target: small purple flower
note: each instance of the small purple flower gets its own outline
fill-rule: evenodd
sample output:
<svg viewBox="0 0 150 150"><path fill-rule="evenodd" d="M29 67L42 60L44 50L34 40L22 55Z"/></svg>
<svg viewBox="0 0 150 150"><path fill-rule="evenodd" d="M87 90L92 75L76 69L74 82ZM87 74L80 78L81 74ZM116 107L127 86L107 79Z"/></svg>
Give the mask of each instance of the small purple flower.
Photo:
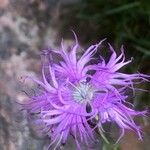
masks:
<svg viewBox="0 0 150 150"><path fill-rule="evenodd" d="M31 77L27 77L34 81L36 84L40 85L41 92L36 96L31 97L28 103L24 104L24 108L28 111L29 116L36 115L36 124L43 124L42 132L46 132L50 137L52 141L49 148L53 145L55 150L60 144L65 144L69 135L72 135L76 143L78 149L80 149L80 143L85 143L88 147L89 140L93 141L95 138L94 134L96 127L103 132L102 125L107 122L113 122L117 124L121 131L120 137L119 137L117 143L122 137L126 129L130 129L135 131L140 139L142 139L140 127L136 125L133 119L134 116L140 116L145 115L146 111L139 112L126 105L128 96L126 93L127 89L135 90L134 85L142 82L143 81L148 81L148 76L140 73L132 74L127 74L119 72L119 69L128 64L133 60L125 61L125 57L123 47L121 47L121 53L119 57L109 43L109 47L112 54L108 62L107 63L101 55L98 63L94 64L90 64L93 58L93 56L104 40L88 48L81 57L77 57L78 48L80 48L76 37L76 44L68 51L66 51L62 42L60 51L50 51L52 50L43 51L42 56L42 76L43 80L41 81ZM52 57L54 53L62 58L57 64Z"/></svg>

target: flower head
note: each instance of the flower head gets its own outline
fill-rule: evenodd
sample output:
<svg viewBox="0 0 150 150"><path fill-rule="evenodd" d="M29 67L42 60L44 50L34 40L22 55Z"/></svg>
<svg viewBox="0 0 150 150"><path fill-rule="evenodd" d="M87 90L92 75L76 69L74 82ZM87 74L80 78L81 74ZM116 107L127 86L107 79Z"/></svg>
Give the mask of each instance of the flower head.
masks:
<svg viewBox="0 0 150 150"><path fill-rule="evenodd" d="M94 129L98 128L101 129L103 124L109 122L115 122L121 130L120 136L118 142L124 134L125 129L130 129L135 131L140 139L142 139L140 127L136 125L133 119L134 116L138 116L144 115L146 111L139 112L130 107L126 106L128 96L126 93L127 89L135 90L133 85L141 82L142 81L149 81L146 79L150 76L138 73L134 74L126 74L118 71L119 69L128 64L133 60L125 61L125 56L124 51L122 46L121 49L121 53L118 57L115 51L109 43L109 48L112 53L108 62L107 63L101 55L98 63L94 64L90 64L93 58L93 56L101 45L103 41L91 46L86 50L82 56L78 58L77 55L79 45L76 37L76 42L70 51L66 51L62 42L61 46L61 50L57 51L53 51L49 50L43 51L42 55L44 58L42 57L43 64L42 65L42 76L43 80L40 81L32 77L27 77L34 81L37 84L41 86L42 92L35 96L31 97L28 103L24 104L24 108L28 110L28 114L31 115L35 114L37 117L35 122L43 125L42 131L46 132L50 136L52 140L51 144L49 146L55 145L54 149L61 144L65 144L69 135L72 135L76 143L78 149L80 149L80 143L83 142L87 145L89 140L93 141L95 140L94 133ZM54 53L60 56L62 60L57 63L56 64L52 57Z"/></svg>

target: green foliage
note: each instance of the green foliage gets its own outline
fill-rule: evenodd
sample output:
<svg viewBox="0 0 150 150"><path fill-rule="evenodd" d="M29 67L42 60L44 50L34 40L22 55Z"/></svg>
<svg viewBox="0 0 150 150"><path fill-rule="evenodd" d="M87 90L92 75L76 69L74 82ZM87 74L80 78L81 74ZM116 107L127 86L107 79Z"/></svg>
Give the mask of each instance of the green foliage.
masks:
<svg viewBox="0 0 150 150"><path fill-rule="evenodd" d="M120 150L119 145L105 144L107 143L103 144L102 150Z"/></svg>
<svg viewBox="0 0 150 150"><path fill-rule="evenodd" d="M149 26L150 24L150 1L145 1L147 0L141 1L136 1L126 0L118 1L120 0L115 1L109 0L83 0L82 3L78 9L79 9L76 16L78 19L84 21L88 23L89 22L93 24L93 28L96 28L97 33L103 35L101 36L106 36L113 40L116 44L117 45L126 42L131 42L143 48L141 52L147 55L147 51L144 51L150 48L149 38L150 38Z"/></svg>

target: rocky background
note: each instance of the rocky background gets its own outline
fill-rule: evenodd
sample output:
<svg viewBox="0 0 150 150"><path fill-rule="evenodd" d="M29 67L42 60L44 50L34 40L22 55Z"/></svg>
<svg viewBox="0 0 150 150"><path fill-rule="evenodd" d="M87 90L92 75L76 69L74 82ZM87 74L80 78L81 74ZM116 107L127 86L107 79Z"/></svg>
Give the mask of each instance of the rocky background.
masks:
<svg viewBox="0 0 150 150"><path fill-rule="evenodd" d="M87 32L84 27L87 27L81 21L79 22L72 20L67 21L67 19L71 19L68 8L74 6L73 8L81 2L81 0L0 0L0 150L46 150L47 146L49 145L50 141L46 136L36 133L35 130L36 130L32 124L26 117L26 112L22 111L18 103L23 102L26 97L25 92L29 93L32 92L28 90L27 86L32 87L30 84L24 85L20 82L21 76L30 74L35 75L40 75L40 50L48 47L57 48L59 47L59 42L63 36L66 46L70 45L72 42L73 36L69 29L74 29L79 36L79 40L83 41L83 45L87 44L87 37L93 37L94 32ZM133 132L127 133L120 143L119 148L122 150L148 150L150 145L150 129L148 116L139 121L144 129L144 142L139 142L136 138ZM75 150L74 145L71 138L65 147L61 147L60 149L69 150ZM92 146L90 150L99 150L102 148L101 143ZM108 146L102 147L105 150L113 149ZM145 58L145 65L150 63L148 63ZM89 29L94 29L89 25L88 25ZM101 39L105 37L100 37ZM148 73L149 71L144 72ZM83 150L85 149L83 146Z"/></svg>

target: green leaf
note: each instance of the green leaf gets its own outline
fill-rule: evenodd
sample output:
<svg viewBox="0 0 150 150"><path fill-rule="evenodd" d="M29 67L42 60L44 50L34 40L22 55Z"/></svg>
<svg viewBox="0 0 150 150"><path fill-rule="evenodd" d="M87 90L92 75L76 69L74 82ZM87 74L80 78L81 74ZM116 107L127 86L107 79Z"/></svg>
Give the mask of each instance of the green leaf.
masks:
<svg viewBox="0 0 150 150"><path fill-rule="evenodd" d="M100 128L98 129L100 134L104 141L108 144L110 144L108 140L104 134L103 133L101 129Z"/></svg>

